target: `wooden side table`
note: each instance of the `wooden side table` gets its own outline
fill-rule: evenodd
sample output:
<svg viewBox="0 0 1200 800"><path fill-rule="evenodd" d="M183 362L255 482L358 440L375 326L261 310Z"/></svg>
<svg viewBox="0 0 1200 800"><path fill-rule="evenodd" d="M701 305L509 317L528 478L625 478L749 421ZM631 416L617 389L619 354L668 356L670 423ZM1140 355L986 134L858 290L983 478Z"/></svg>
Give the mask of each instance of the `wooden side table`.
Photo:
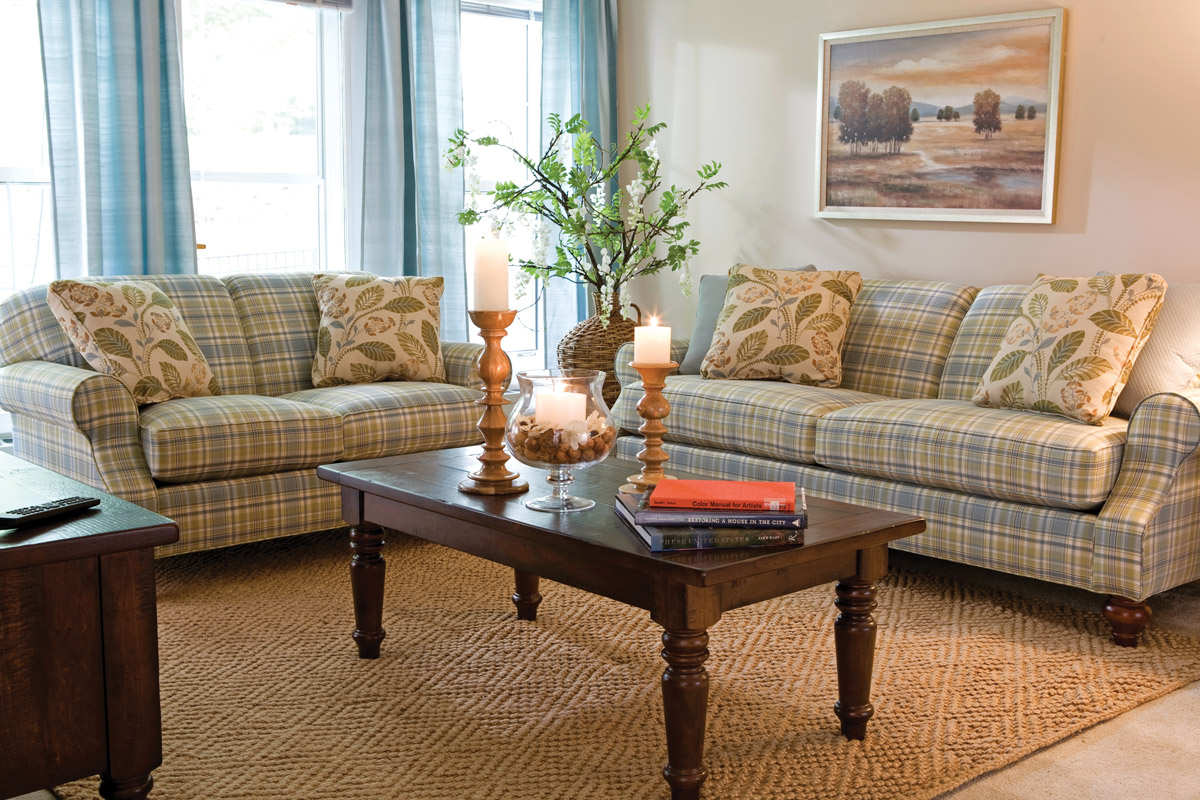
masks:
<svg viewBox="0 0 1200 800"><path fill-rule="evenodd" d="M153 547L178 541L179 532L172 520L12 456L0 454L0 479L48 497L81 495L101 497L103 502L93 509L21 530L0 530L0 798L19 795L95 774L102 775L100 794L109 800L145 799L153 783L150 774L162 761Z"/></svg>

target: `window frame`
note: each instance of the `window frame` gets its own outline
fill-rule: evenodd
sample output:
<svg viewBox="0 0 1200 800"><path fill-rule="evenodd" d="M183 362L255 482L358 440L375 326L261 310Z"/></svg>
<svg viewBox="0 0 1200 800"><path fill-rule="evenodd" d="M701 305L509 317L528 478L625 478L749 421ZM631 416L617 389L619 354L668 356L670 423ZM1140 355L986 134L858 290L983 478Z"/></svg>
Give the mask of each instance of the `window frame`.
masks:
<svg viewBox="0 0 1200 800"><path fill-rule="evenodd" d="M348 256L346 245L348 221L345 211L345 100L347 92L343 77L343 25L340 10L286 2L299 12L316 14L316 29L317 167L313 173L294 173L224 170L191 169L190 178L193 189L198 182L317 186L318 235L316 271L343 271L347 269ZM174 0L181 52L181 75L185 88L187 79L183 69L184 25L183 0ZM204 260L199 254L207 245L198 238L197 272L204 274ZM340 219L329 210L343 208ZM266 3L277 0L257 0ZM229 274L223 271L211 274ZM279 272L292 271L285 268Z"/></svg>

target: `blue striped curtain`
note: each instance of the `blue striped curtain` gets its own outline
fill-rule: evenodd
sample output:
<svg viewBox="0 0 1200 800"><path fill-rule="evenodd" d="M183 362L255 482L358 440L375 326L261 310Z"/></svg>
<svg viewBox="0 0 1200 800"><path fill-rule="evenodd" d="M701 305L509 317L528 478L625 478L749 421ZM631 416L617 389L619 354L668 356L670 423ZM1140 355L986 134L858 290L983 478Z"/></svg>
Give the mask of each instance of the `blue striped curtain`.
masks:
<svg viewBox="0 0 1200 800"><path fill-rule="evenodd" d="M174 0L39 0L39 10L49 126L49 145L54 203L58 269L60 276L185 273L196 272L195 237L177 27Z"/></svg>
<svg viewBox="0 0 1200 800"><path fill-rule="evenodd" d="M617 0L543 0L541 117L543 121L542 141L543 149L551 135L545 121L550 113L558 113L564 120L577 113L587 120L595 139L605 148L618 141L616 60L617 56ZM588 315L588 299L584 286L577 286L565 280L553 279L547 284L548 306L546 337L547 352L553 353L558 341L573 326Z"/></svg>
<svg viewBox="0 0 1200 800"><path fill-rule="evenodd" d="M462 170L444 170L441 157L451 135L462 125L462 96L459 48L461 7L459 0L365 0L350 17L352 105L357 102L362 109L352 118L352 152L361 151L361 160L352 165L350 183L358 209L351 208L351 263L375 274L441 276L446 282L441 304L442 338L465 342L468 335L464 233L455 216L462 207L464 190Z"/></svg>

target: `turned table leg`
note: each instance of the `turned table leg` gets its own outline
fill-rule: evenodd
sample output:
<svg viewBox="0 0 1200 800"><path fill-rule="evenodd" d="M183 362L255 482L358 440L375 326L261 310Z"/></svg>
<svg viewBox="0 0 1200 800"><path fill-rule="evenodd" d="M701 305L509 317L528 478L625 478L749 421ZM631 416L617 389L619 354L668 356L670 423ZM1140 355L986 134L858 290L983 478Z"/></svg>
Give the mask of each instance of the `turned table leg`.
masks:
<svg viewBox="0 0 1200 800"><path fill-rule="evenodd" d="M703 762L703 752L707 710L709 680L703 665L708 657L708 633L703 630L665 630L662 637L663 645L662 655L667 665L661 680L669 762L662 772L671 789L672 800L697 800L707 775Z"/></svg>
<svg viewBox="0 0 1200 800"><path fill-rule="evenodd" d="M847 739L865 739L866 726L874 711L870 698L876 631L876 624L872 616L876 606L874 584L856 576L839 582L836 587L837 598L835 604L840 612L835 623L835 640L839 698L834 707L835 713L841 721L841 732Z"/></svg>
<svg viewBox="0 0 1200 800"><path fill-rule="evenodd" d="M100 796L106 800L144 800L153 786L153 778L149 775L138 776L134 778L114 779L107 775L102 775L99 791Z"/></svg>
<svg viewBox="0 0 1200 800"><path fill-rule="evenodd" d="M518 619L523 620L536 621L538 607L543 598L539 591L539 576L515 569L515 591L512 596L512 600L516 606Z"/></svg>
<svg viewBox="0 0 1200 800"><path fill-rule="evenodd" d="M360 658L370 659L379 658L380 645L386 634L382 626L385 562L380 553L385 543L383 530L377 526L362 525L350 528L350 544L353 554L351 559L350 572L356 627L352 636L358 647Z"/></svg>
<svg viewBox="0 0 1200 800"><path fill-rule="evenodd" d="M1148 604L1117 595L1110 595L1103 608L1103 615L1111 625L1113 641L1118 645L1128 647L1136 647L1142 630L1148 622L1152 613Z"/></svg>

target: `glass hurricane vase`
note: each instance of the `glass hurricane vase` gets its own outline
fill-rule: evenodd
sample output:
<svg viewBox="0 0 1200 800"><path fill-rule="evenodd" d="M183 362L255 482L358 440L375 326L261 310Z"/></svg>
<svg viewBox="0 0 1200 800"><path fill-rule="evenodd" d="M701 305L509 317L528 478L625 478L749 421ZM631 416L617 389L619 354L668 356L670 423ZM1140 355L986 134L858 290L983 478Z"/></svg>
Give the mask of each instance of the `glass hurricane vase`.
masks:
<svg viewBox="0 0 1200 800"><path fill-rule="evenodd" d="M573 477L572 471L600 462L612 451L616 434L612 415L601 394L605 376L603 371L583 369L554 369L517 372L516 376L521 394L507 421L505 437L510 454L524 464L550 471L547 480L553 489L548 496L528 499L525 504L532 509L550 512L568 512L588 509L595 505L594 500L572 496L569 490Z"/></svg>

